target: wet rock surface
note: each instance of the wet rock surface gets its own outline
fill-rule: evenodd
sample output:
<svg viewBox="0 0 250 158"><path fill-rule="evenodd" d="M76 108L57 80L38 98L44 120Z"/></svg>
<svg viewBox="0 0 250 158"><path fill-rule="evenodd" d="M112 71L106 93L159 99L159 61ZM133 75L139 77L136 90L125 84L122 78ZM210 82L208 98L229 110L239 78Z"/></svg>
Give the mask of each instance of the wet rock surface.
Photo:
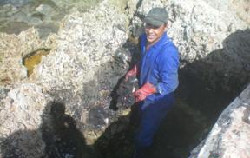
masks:
<svg viewBox="0 0 250 158"><path fill-rule="evenodd" d="M57 33L60 25L61 20L74 9L84 11L94 6L101 1L97 0L89 1L78 1L74 0L70 1L61 0L57 1L53 0L29 0L19 1L5 0L0 2L0 21L1 23L0 28L1 32L5 32L9 34L14 34L18 35L21 32L26 30L32 27L34 27L38 30L40 38L45 39L52 33Z"/></svg>

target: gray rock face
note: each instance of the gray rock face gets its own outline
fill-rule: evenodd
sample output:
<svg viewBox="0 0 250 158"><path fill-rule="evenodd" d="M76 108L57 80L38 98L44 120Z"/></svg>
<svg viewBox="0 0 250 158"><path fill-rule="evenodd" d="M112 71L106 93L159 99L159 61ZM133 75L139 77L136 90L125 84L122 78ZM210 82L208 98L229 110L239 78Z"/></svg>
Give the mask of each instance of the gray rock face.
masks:
<svg viewBox="0 0 250 158"><path fill-rule="evenodd" d="M39 0L41 1L33 0L4 0L0 2L0 15L1 13L0 20L1 24L0 25L0 31L5 32L9 34L15 34L17 35L31 27L36 27L39 33L40 38L46 39L49 35L49 33L56 33L59 28L60 22L63 18L65 16L75 9L85 11L100 2L99 0L85 1L78 1L74 0L70 1L60 0Z"/></svg>
<svg viewBox="0 0 250 158"><path fill-rule="evenodd" d="M28 83L24 84L18 85L12 88L4 99L1 99L0 105L0 116L1 124L0 128L1 134L1 151L2 157L17 157L38 158L43 154L44 144L42 140L42 135L41 131L37 130L42 122L43 109L46 104L48 98L42 93L42 88L36 84Z"/></svg>
<svg viewBox="0 0 250 158"><path fill-rule="evenodd" d="M37 157L41 157L47 150L49 155L52 149L44 148L48 146L48 141L44 140L47 134L53 134L53 130L48 132L43 132L46 118L41 117L50 101L56 100L65 104L65 115L69 116L77 122L77 126L87 137L86 143L93 143L109 123L110 116L109 103L112 99L109 95L120 77L126 73L130 54L128 48L121 48L126 41L128 37L126 28L128 23L125 15L121 14L111 5L106 1L101 4L94 9L82 13L77 11L65 17L61 24L60 29L57 35L50 35L45 41L39 38L37 30L32 28L21 33L18 36L1 33L1 52L3 52L2 69L1 79L3 87L11 91L7 94L3 93L1 96L1 140L6 145L1 147L3 157L19 155L25 157L34 157L35 152ZM26 70L22 63L22 58L35 50L40 48L49 48L50 54L43 57L42 61L35 69L33 74L28 79ZM34 138L35 143L27 143L26 138L30 138L31 134ZM55 145L58 149L67 150L65 146L59 146ZM60 141L56 139L56 141L68 144L68 140ZM94 116L104 114L99 120ZM36 150L27 150L36 145ZM97 129L93 134L92 128ZM66 134L68 133L67 127L65 127ZM17 81L21 82L18 84L13 84ZM55 138L52 135L52 143ZM32 41L31 45L28 41ZM46 123L50 125L54 123ZM18 111L21 112L19 116Z"/></svg>
<svg viewBox="0 0 250 158"><path fill-rule="evenodd" d="M188 158L214 158L218 157L225 158L245 158L250 157L250 144L248 140L250 140L250 111L249 113L250 107L250 86L249 86L223 111L209 134L202 144L193 150Z"/></svg>

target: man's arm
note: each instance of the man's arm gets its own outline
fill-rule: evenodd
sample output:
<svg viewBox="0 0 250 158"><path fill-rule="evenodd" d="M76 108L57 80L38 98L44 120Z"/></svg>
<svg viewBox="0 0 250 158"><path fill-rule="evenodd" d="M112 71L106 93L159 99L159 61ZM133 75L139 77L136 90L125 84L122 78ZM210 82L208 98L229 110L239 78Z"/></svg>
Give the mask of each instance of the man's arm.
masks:
<svg viewBox="0 0 250 158"><path fill-rule="evenodd" d="M158 68L159 69L160 81L155 85L156 87L157 92L161 94L162 95L166 95L172 92L178 87L179 83L178 77L179 59L179 55L178 50L173 46L171 46L164 51L163 54L159 59Z"/></svg>

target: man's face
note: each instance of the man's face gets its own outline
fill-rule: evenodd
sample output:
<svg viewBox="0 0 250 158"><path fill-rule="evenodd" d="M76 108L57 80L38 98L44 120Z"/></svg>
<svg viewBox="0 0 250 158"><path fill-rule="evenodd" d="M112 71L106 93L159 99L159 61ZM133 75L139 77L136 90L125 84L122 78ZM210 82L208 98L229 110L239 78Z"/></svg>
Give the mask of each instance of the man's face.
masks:
<svg viewBox="0 0 250 158"><path fill-rule="evenodd" d="M150 24L145 24L145 30L147 37L148 42L149 44L153 44L157 42L160 38L164 32L167 26L168 25L164 24L158 27L154 26Z"/></svg>

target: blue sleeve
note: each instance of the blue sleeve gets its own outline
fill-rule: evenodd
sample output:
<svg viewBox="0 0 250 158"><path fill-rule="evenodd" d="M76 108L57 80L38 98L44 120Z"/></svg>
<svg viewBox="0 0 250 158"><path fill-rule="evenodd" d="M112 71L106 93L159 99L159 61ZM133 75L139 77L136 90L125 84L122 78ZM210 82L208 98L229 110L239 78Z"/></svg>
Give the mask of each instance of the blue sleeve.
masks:
<svg viewBox="0 0 250 158"><path fill-rule="evenodd" d="M171 46L166 49L165 50L161 56L160 56L158 64L159 76L160 79L156 85L157 92L161 94L162 95L166 95L172 92L178 87L179 83L178 77L179 61L179 55L178 51L175 46Z"/></svg>

